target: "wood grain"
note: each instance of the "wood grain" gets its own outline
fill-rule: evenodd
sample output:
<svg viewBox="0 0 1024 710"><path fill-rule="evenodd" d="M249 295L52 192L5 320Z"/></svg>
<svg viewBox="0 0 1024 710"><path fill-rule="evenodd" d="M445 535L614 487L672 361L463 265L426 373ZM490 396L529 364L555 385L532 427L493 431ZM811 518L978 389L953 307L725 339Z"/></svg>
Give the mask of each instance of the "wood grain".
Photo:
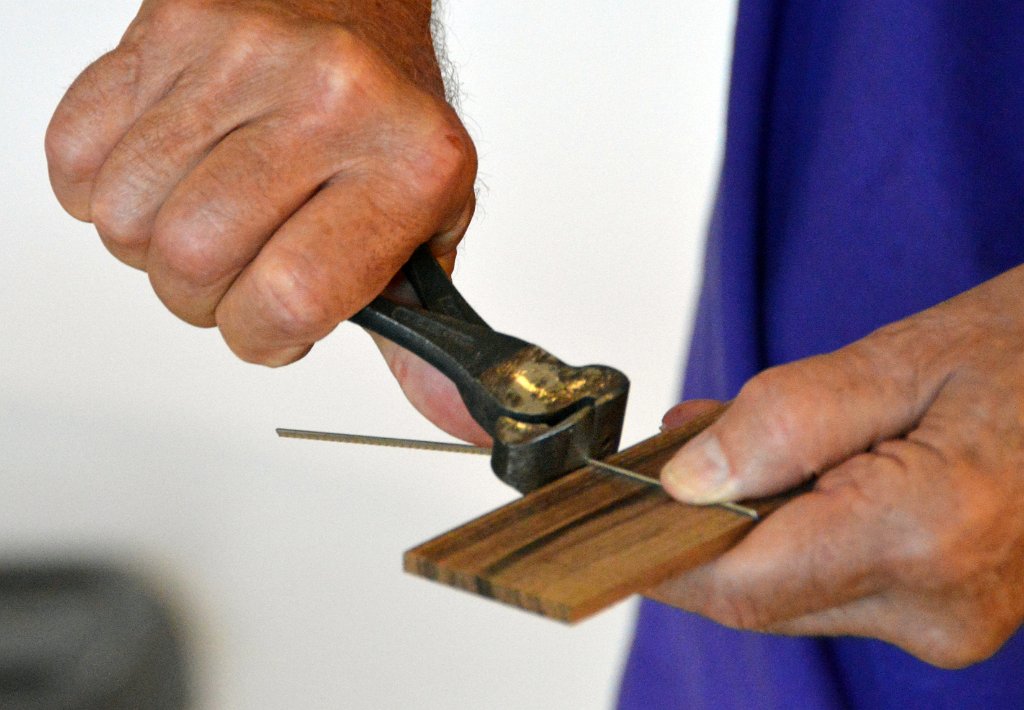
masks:
<svg viewBox="0 0 1024 710"><path fill-rule="evenodd" d="M627 479L585 467L539 490L406 552L403 567L410 573L565 622L575 622L717 556L739 541L755 523L752 519L721 508L686 506L671 499L660 487ZM723 412L722 408L692 422L689 426L659 434L609 458L608 462L655 477L670 455ZM790 498L790 494L746 503L764 517Z"/></svg>

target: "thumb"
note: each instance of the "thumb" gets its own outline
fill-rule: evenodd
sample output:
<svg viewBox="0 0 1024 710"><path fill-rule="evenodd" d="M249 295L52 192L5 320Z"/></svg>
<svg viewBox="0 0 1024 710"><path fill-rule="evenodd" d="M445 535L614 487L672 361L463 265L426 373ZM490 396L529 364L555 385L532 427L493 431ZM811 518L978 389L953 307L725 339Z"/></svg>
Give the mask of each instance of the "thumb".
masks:
<svg viewBox="0 0 1024 710"><path fill-rule="evenodd" d="M491 438L469 413L454 383L435 368L414 354L376 334L370 333L406 397L416 410L436 426L452 436L482 446L491 446Z"/></svg>
<svg viewBox="0 0 1024 710"><path fill-rule="evenodd" d="M664 466L660 477L667 492L683 502L704 504L770 495L787 490L859 452L908 430L920 417L942 382L940 377L923 375L913 357L902 357L894 338L882 331L838 351L766 370L748 381L730 407L714 424L685 445Z"/></svg>
<svg viewBox="0 0 1024 710"><path fill-rule="evenodd" d="M471 416L454 383L433 366L411 352L379 335L368 331L380 351L406 397L416 410L436 426L451 435L479 446L491 446L491 437ZM401 303L418 304L418 299L410 284L401 276L396 276L384 292L391 299ZM435 258L450 277L454 267L456 252L452 249L440 254L435 253Z"/></svg>

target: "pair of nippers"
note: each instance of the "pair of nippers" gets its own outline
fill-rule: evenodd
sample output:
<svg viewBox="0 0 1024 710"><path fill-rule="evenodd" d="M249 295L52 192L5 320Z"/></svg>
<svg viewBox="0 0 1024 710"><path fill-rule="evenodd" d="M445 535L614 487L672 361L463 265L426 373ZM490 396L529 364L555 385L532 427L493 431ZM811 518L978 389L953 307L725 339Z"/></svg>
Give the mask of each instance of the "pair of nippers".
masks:
<svg viewBox="0 0 1024 710"><path fill-rule="evenodd" d="M525 494L587 464L587 459L602 459L618 449L629 386L628 379L619 371L603 365L571 367L537 346L493 330L466 302L425 245L418 249L404 267L404 274L420 301L420 306L406 305L381 296L349 319L409 350L437 368L455 384L470 414L492 438L491 467L501 480Z"/></svg>

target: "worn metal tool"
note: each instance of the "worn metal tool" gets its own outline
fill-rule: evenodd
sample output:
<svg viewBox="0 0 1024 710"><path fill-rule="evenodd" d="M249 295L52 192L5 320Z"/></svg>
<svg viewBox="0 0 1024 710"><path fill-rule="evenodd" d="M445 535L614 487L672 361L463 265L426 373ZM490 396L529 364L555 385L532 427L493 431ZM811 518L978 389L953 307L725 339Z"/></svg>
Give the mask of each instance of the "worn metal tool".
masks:
<svg viewBox="0 0 1024 710"><path fill-rule="evenodd" d="M618 449L629 385L628 379L619 371L603 365L571 367L537 346L493 330L467 303L425 246L416 250L403 271L422 305L413 307L379 296L350 320L404 347L430 363L454 382L471 415L492 438L491 467L501 480L525 494L587 464L588 460L604 458Z"/></svg>

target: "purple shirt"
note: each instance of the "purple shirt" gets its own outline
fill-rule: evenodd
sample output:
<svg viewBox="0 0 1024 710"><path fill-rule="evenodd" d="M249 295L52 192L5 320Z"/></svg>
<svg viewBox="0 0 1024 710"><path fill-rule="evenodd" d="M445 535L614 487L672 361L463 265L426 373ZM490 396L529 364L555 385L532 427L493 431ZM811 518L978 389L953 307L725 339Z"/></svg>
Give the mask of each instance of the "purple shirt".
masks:
<svg viewBox="0 0 1024 710"><path fill-rule="evenodd" d="M952 0L740 0L723 172L709 234L704 281L685 382L685 397L731 398L749 376L772 365L839 348L884 324L917 312L1024 262L1024 3L1017 0L959 2ZM861 639L780 638L732 630L653 602L643 603L619 701L621 709L700 708L1024 708L1024 633L1019 632L993 658L958 672L936 669L883 642Z"/></svg>

